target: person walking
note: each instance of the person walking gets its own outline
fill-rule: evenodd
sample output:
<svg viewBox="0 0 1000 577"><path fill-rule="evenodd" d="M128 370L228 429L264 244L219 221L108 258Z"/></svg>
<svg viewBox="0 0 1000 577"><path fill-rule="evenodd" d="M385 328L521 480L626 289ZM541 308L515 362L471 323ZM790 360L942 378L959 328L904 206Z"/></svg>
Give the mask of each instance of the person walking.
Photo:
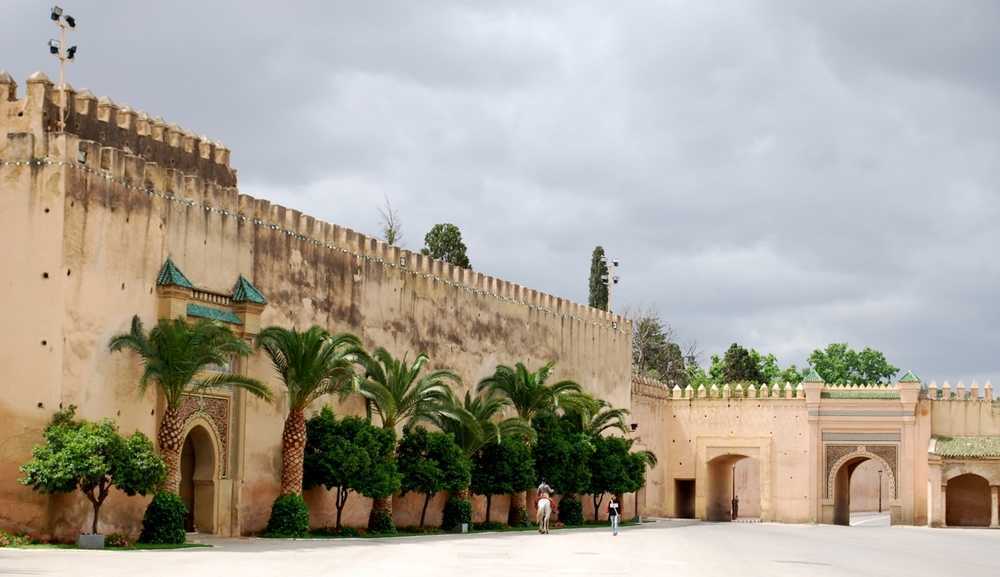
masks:
<svg viewBox="0 0 1000 577"><path fill-rule="evenodd" d="M617 536L620 516L620 504L615 495L611 495L608 505L608 517L612 527L613 536Z"/></svg>

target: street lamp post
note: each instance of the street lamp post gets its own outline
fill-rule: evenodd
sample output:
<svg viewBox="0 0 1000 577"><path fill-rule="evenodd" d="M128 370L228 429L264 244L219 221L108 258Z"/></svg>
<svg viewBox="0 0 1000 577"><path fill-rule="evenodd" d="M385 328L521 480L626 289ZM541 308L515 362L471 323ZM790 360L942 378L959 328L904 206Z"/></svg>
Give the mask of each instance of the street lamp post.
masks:
<svg viewBox="0 0 1000 577"><path fill-rule="evenodd" d="M601 279L607 287L607 311L612 312L612 286L618 284L620 278L613 272L616 271L619 265L619 261L616 259L609 261L606 256L602 257L607 272Z"/></svg>
<svg viewBox="0 0 1000 577"><path fill-rule="evenodd" d="M882 482L883 470L879 468L878 472L879 476L878 499L878 512L881 513L882 511Z"/></svg>
<svg viewBox="0 0 1000 577"><path fill-rule="evenodd" d="M66 47L66 32L75 28L76 24L75 18L65 13L60 6L52 6L50 17L59 28L59 40L50 39L48 43L50 53L56 56L59 61L59 89L61 93L58 126L61 132L65 130L66 106L65 63L74 60L77 49L77 45Z"/></svg>
<svg viewBox="0 0 1000 577"><path fill-rule="evenodd" d="M738 517L738 498L735 491L736 464L732 464L732 490L731 513L731 520L736 521Z"/></svg>

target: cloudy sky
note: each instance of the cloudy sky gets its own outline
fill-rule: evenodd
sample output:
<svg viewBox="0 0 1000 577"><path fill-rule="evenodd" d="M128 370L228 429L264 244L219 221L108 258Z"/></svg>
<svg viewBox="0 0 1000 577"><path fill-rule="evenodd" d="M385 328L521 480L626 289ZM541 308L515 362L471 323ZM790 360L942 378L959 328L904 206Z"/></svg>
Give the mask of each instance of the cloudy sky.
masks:
<svg viewBox="0 0 1000 577"><path fill-rule="evenodd" d="M695 341L706 356L736 341L801 365L811 349L836 341L882 349L893 363L928 379L1000 379L1000 228L1000 3L989 1L689 2L397 1L296 2L281 10L275 2L67 2L63 6L78 18L79 61L70 68L70 82L224 142L231 148L243 190L355 229L376 234L379 206L387 195L403 217L405 247L419 249L431 224L450 221L462 227L474 268L585 303L590 252L599 243L622 262L614 307L655 307L684 341ZM53 33L44 2L6 0L0 27L0 65L22 81L34 70L58 71L44 44Z"/></svg>

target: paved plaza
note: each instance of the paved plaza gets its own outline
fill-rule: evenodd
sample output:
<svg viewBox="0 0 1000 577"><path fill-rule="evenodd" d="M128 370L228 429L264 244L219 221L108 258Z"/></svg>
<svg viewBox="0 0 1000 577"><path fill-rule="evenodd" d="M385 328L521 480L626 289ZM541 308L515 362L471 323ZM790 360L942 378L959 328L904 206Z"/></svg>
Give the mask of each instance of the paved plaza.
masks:
<svg viewBox="0 0 1000 577"><path fill-rule="evenodd" d="M538 575L681 576L881 576L931 577L1000 575L1000 531L898 527L856 527L754 523L713 524L668 522L626 529L617 538L598 530L559 531L547 536L525 533L362 540L280 541L257 539L213 539L214 548L159 551L0 550L0 575L99 575L103 577L206 576L370 576L403 575L407 577L486 576L527 577Z"/></svg>

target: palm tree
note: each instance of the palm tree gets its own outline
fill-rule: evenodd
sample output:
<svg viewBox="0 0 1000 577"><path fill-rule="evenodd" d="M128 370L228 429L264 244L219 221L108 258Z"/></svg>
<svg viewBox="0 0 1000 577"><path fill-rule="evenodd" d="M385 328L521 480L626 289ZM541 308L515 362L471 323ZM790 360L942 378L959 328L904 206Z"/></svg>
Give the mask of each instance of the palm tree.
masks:
<svg viewBox="0 0 1000 577"><path fill-rule="evenodd" d="M371 355L360 358L359 362L365 370L365 376L356 389L365 399L370 419L373 411L378 414L383 428L395 432L398 427L409 428L421 421L434 422L436 416L447 409L447 400L450 393L450 383L460 384L459 376L450 370L440 369L421 374L430 357L421 353L409 364L405 355L402 359L395 359L384 347L379 347ZM379 512L392 519L392 496L374 499L370 521L370 527Z"/></svg>
<svg viewBox="0 0 1000 577"><path fill-rule="evenodd" d="M609 430L616 430L627 436L630 432L625 419L630 413L629 409L615 408L609 403L602 399L598 399L584 393L576 400L571 408L565 411L566 415L570 419L577 431L592 436L598 436Z"/></svg>
<svg viewBox="0 0 1000 577"><path fill-rule="evenodd" d="M314 326L304 332L273 326L261 331L256 340L257 346L265 351L285 386L288 394L289 412L285 420L282 437L282 455L281 494L301 494L303 481L303 463L306 440L305 410L312 402L326 394L338 393L344 396L350 392L358 379L353 366L363 354L360 340L352 334L343 333L332 336L319 326Z"/></svg>
<svg viewBox="0 0 1000 577"><path fill-rule="evenodd" d="M535 416L544 411L554 411L558 409L577 408L588 402L588 397L584 394L580 385L572 380L564 380L550 385L546 384L554 366L553 362L547 363L534 372L530 372L523 363L518 362L514 368L504 365L497 365L494 374L481 380L477 386L478 391L488 391L507 398L520 418L530 424ZM511 495L508 523L513 525L522 523L526 512L526 492L519 492Z"/></svg>
<svg viewBox="0 0 1000 577"><path fill-rule="evenodd" d="M205 319L191 324L182 319L163 319L147 334L139 317L133 316L130 332L114 336L109 343L110 352L130 350L138 354L143 363L144 369L138 384L141 393L153 382L164 395L166 406L158 431L158 446L167 467L165 490L175 493L179 492L180 476L179 466L183 429L179 411L184 394L198 394L212 388L239 388L268 401L272 394L265 385L254 379L226 371L216 372L216 368L227 366L232 356L245 356L251 352L249 345L240 339L226 326Z"/></svg>
<svg viewBox="0 0 1000 577"><path fill-rule="evenodd" d="M449 395L444 404L444 410L440 411L432 420L435 426L447 433L451 433L460 446L469 458L485 445L499 442L503 437L517 436L533 438L535 433L529 424L519 417L510 417L497 420L510 405L510 400L490 392L475 396L468 390L461 401L449 391Z"/></svg>

